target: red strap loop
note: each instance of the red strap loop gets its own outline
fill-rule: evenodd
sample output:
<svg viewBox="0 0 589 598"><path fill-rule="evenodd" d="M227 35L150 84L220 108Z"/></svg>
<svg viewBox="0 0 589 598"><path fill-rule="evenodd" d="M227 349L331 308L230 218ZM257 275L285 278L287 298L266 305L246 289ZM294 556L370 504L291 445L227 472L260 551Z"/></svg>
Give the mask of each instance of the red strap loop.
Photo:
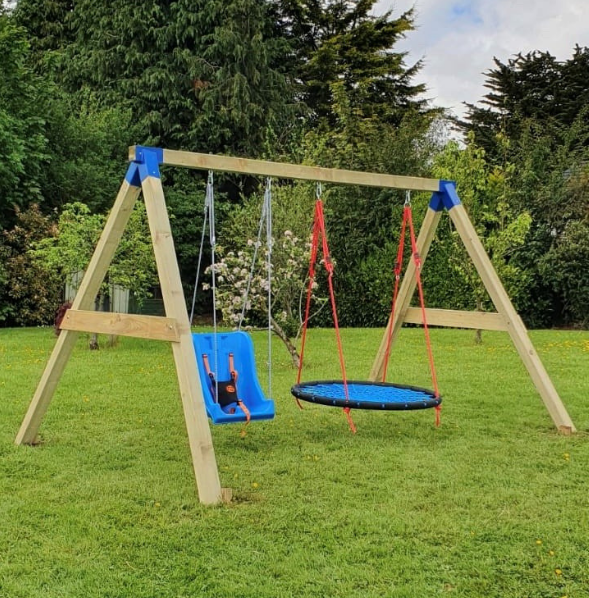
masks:
<svg viewBox="0 0 589 598"><path fill-rule="evenodd" d="M423 288L421 277L421 258L418 251L417 246L411 212L411 207L406 207L409 211L409 225L411 244L415 268L415 274L419 296L425 337L431 375L435 396L439 397L439 391L434 361L426 315ZM437 412L439 416L439 410Z"/></svg>
<svg viewBox="0 0 589 598"><path fill-rule="evenodd" d="M347 377L338 319L333 282L334 266L330 254L326 231L322 200L319 196L315 203L314 218L309 273L309 281L307 291L304 322L301 343L301 351L296 384L300 383L303 365L312 291L315 278L315 270L320 238L321 240L325 268L328 274L328 285L337 343L345 396L347 402L349 399ZM345 412L351 429L355 433L355 427L349 413L349 408ZM297 398L297 402L300 408L300 402Z"/></svg>
<svg viewBox="0 0 589 598"><path fill-rule="evenodd" d="M399 287L400 275L402 267L405 240L407 224L409 225L409 230L412 256L415 266L415 275L418 291L430 370L435 395L439 398L439 391L434 361L426 315L423 288L421 277L421 272L422 260L418 250L413 223L412 214L412 210L410 204L406 204L404 208L397 258L394 269L395 281L391 311L389 318L389 324L382 381L385 382L390 355L394 320ZM440 426L440 418L441 404L435 407L436 413L436 426Z"/></svg>
<svg viewBox="0 0 589 598"><path fill-rule="evenodd" d="M400 279L400 275L402 268L406 230L406 226L409 215L408 207L406 206L404 210L396 262L394 271L395 275L395 282L391 310L389 319L390 325L388 331L382 382L386 381L387 372L390 355L394 318Z"/></svg>

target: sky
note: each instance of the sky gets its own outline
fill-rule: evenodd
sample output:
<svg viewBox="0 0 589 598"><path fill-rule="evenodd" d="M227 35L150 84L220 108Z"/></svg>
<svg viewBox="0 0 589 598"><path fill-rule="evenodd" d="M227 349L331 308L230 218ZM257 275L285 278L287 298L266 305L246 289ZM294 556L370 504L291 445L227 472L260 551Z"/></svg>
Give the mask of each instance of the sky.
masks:
<svg viewBox="0 0 589 598"><path fill-rule="evenodd" d="M392 8L394 18L415 6L417 30L410 33L395 49L409 52L407 63L412 64L420 58L424 58L424 65L416 82L424 82L428 88L427 96L437 105L450 108L459 116L464 114L463 102L476 103L485 93L483 73L493 67L493 56L504 62L515 54L536 50L548 51L559 60L565 60L571 56L575 45L589 46L589 0L380 0L374 8L378 15Z"/></svg>

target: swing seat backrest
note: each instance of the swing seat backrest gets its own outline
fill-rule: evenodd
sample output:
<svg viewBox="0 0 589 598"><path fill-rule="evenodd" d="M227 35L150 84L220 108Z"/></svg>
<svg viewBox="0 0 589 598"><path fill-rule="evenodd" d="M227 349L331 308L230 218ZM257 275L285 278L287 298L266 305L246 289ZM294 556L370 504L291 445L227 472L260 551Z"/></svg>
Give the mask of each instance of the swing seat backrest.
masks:
<svg viewBox="0 0 589 598"><path fill-rule="evenodd" d="M246 422L246 417L242 409L236 408L237 404L226 404L222 406L214 400L214 391L203 360L203 355L208 355L210 367L218 381L226 381L231 379L229 360L230 352L234 357L234 368L239 373L236 387L237 395L251 413L251 420L273 419L275 412L274 402L265 396L258 381L255 363L253 343L249 335L241 331L222 333L193 333L192 337L207 413L214 424Z"/></svg>

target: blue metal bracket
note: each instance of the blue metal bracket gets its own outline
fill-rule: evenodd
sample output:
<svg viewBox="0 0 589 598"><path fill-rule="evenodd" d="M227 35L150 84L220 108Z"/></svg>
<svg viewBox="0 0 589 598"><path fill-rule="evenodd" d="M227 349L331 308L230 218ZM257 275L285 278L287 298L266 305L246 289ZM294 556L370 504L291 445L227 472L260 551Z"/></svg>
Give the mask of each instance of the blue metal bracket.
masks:
<svg viewBox="0 0 589 598"><path fill-rule="evenodd" d="M150 176L156 178L161 178L159 165L163 163L163 149L159 148L142 146L136 146L135 151L135 159L133 163L139 166L139 170L141 181Z"/></svg>
<svg viewBox="0 0 589 598"><path fill-rule="evenodd" d="M456 190L456 186L454 181L440 180L440 191L433 193L429 206L429 207L435 211L440 211L444 209L450 210L454 207L461 204L459 197Z"/></svg>
<svg viewBox="0 0 589 598"><path fill-rule="evenodd" d="M131 185L137 187L141 187L141 179L139 171L139 167L137 163L133 162L129 165L125 178L125 180Z"/></svg>

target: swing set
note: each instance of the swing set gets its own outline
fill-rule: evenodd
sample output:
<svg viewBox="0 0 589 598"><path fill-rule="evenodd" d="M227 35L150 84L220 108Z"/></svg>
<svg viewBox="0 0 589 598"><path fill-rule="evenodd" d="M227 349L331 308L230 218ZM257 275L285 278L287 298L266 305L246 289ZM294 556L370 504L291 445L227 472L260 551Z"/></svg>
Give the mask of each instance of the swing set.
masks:
<svg viewBox="0 0 589 598"><path fill-rule="evenodd" d="M225 419L271 418L274 414L274 403L264 397L256 378L251 340L244 332L193 336L180 277L160 173L160 166L172 166L211 171L221 171L286 179L310 180L319 183L344 184L431 192L432 196L418 236L414 233L409 198L405 203L400 246L395 267L395 286L390 317L367 382L348 381L346 376L332 285L333 267L329 253L320 191L315 206L312 256L309 273L313 279L320 239L327 274L342 371L342 381L301 382L301 370L292 392L297 399L343 408L352 429L351 408L398 409L435 408L438 420L441 399L438 389L427 325L506 331L510 336L557 429L564 434L575 433L575 427L530 340L523 322L516 312L485 251L451 181L313 167L137 146L130 147L128 170L106 224L72 305L62 321L61 333L46 366L15 440L16 444L34 444L43 419L80 332L89 332L136 337L171 342L199 497L203 504L214 504L231 499L231 491L221 487L207 414L216 424ZM129 219L133 206L142 191L145 203L166 315L162 317L94 312L94 302ZM448 212L496 308L496 313L425 309L420 276L443 210ZM391 384L385 381L388 357L404 322L424 325L434 390ZM401 268L405 230L409 227L412 257L401 279ZM409 305L417 286L420 298L420 309ZM308 289L303 340L306 340L310 294Z"/></svg>

